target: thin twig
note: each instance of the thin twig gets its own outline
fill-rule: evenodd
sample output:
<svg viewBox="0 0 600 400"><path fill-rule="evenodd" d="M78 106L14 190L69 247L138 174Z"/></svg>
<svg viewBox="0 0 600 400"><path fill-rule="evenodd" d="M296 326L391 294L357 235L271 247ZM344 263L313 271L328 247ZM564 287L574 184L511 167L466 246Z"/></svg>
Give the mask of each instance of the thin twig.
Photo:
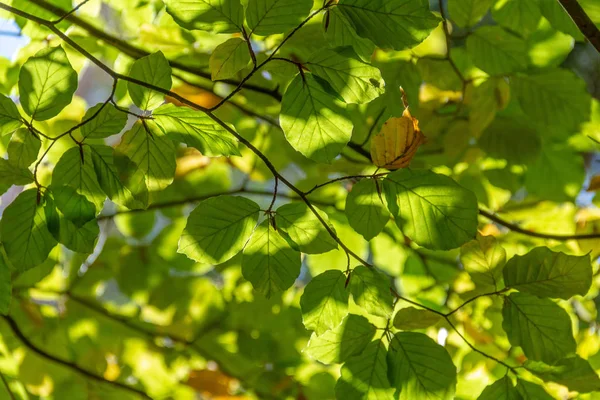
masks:
<svg viewBox="0 0 600 400"><path fill-rule="evenodd" d="M90 1L88 0L84 0L77 5L77 6L67 13L56 20L55 20L51 22L55 25L58 24L64 20L66 18L73 14L83 6Z"/></svg>

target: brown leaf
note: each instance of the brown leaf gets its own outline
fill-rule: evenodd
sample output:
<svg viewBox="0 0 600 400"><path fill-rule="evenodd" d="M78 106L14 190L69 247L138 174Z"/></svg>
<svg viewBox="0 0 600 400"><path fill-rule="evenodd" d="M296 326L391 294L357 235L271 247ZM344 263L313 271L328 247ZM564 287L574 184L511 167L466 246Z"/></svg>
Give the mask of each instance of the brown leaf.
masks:
<svg viewBox="0 0 600 400"><path fill-rule="evenodd" d="M600 175L596 175L591 178L587 191L591 192L600 190Z"/></svg>
<svg viewBox="0 0 600 400"><path fill-rule="evenodd" d="M383 167L391 170L408 167L411 161L421 144L425 141L425 137L420 130L418 124L418 120L411 115L407 108L401 117L394 117L386 121L379 134L374 137L371 142L371 157L375 165L379 167Z"/></svg>

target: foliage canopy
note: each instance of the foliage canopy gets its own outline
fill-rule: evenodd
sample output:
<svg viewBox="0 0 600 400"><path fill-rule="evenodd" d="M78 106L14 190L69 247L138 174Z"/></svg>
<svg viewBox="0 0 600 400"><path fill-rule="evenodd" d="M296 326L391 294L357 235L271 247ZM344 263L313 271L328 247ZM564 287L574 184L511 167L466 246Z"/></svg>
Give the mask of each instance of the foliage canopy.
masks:
<svg viewBox="0 0 600 400"><path fill-rule="evenodd" d="M0 58L0 182L3 195L0 237L0 394L9 399L193 399L197 397L243 399L510 399L595 398L600 391L599 284L600 230L599 191L600 93L593 83L600 79L600 8L591 0L267 0L56 0L1 0L0 18L11 20L28 39L12 60Z"/></svg>

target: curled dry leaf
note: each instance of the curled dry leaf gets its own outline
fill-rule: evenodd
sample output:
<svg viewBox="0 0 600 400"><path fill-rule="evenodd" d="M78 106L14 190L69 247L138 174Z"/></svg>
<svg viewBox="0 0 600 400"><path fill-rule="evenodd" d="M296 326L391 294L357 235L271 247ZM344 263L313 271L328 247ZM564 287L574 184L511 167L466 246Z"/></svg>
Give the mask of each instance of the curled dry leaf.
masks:
<svg viewBox="0 0 600 400"><path fill-rule="evenodd" d="M374 164L379 167L383 167L392 170L408 167L411 161L419 147L425 141L425 137L419 128L417 119L412 117L407 107L404 112L402 117L394 117L386 121L380 132L371 140L371 157Z"/></svg>
<svg viewBox="0 0 600 400"><path fill-rule="evenodd" d="M587 189L588 192L599 191L600 189L600 175L596 175L591 178L589 185Z"/></svg>

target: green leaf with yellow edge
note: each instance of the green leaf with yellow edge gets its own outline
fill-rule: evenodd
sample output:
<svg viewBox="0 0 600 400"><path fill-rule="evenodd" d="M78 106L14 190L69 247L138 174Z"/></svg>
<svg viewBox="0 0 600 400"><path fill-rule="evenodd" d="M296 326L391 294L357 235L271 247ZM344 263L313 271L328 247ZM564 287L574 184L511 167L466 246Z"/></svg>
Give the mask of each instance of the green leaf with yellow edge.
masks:
<svg viewBox="0 0 600 400"><path fill-rule="evenodd" d="M18 271L22 272L42 264L47 258L50 252L57 243L53 236L48 232L46 217L43 206L44 199L39 197L38 190L34 188L20 193L14 201L4 210L0 224L0 231L5 250L10 261Z"/></svg>
<svg viewBox="0 0 600 400"><path fill-rule="evenodd" d="M311 56L306 64L310 71L328 82L335 91L343 98L346 103L350 104L354 103L358 104L367 103L375 99L385 92L385 83L382 78L379 70L368 63L358 59L356 53L350 47L346 47L337 50L324 49Z"/></svg>
<svg viewBox="0 0 600 400"><path fill-rule="evenodd" d="M418 309L413 307L399 309L394 318L393 324L395 328L406 331L412 330L425 329L436 324L443 319L441 315L437 314L425 309Z"/></svg>
<svg viewBox="0 0 600 400"><path fill-rule="evenodd" d="M80 128L81 133L84 138L105 138L120 133L124 128L127 122L127 115L125 112L117 110L115 106L109 103L100 103L87 110L81 121L86 123Z"/></svg>
<svg viewBox="0 0 600 400"><path fill-rule="evenodd" d="M492 384L486 387L478 398L478 400L521 400L522 398L518 390L516 389L508 375L507 375L502 378L496 381Z"/></svg>
<svg viewBox="0 0 600 400"><path fill-rule="evenodd" d="M341 271L333 270L329 270L314 277L305 288L300 301L300 305L302 312L303 323L306 329L313 330L317 335L321 335L327 331L336 327L341 323L343 319L348 313L349 291L345 288L346 277Z"/></svg>
<svg viewBox="0 0 600 400"><path fill-rule="evenodd" d="M24 111L35 120L40 121L47 120L59 114L61 110L71 103L74 94L78 86L78 79L77 74L71 65L64 50L60 47L46 47L27 60L21 68L18 82L20 97L20 101Z"/></svg>
<svg viewBox="0 0 600 400"><path fill-rule="evenodd" d="M478 210L477 199L473 193L459 185L449 177L426 170L418 170L400 169L388 175L383 182L383 186L389 210L394 217L398 226L405 235L421 246L431 249L446 250L459 247L476 236L478 220L477 221Z"/></svg>
<svg viewBox="0 0 600 400"><path fill-rule="evenodd" d="M507 262L503 272L506 286L541 297L558 298L567 300L576 295L585 296L592 285L592 275L593 271L589 255L579 256L568 255L561 252L555 252L546 247L538 247L523 255L516 255Z"/></svg>
<svg viewBox="0 0 600 400"><path fill-rule="evenodd" d="M348 195L346 201L345 213L351 226L367 240L370 240L381 232L390 219L390 215L383 201L381 191L381 187L375 179L364 179L353 185Z"/></svg>
<svg viewBox="0 0 600 400"><path fill-rule="evenodd" d="M178 252L182 253L194 260L201 263L220 264L230 259L243 249L255 228L258 220L260 208L256 203L246 198L237 196L219 196L202 201L189 215L186 226L179 242Z"/></svg>
<svg viewBox="0 0 600 400"><path fill-rule="evenodd" d="M287 236L297 250L310 254L317 254L324 253L337 248L338 244L332 237L323 225L323 224L306 204L298 202L294 203L286 204L278 208L275 215L277 229ZM329 223L329 219L325 213L315 208L323 221L328 225L331 230L335 231L332 225Z"/></svg>
<svg viewBox="0 0 600 400"><path fill-rule="evenodd" d="M15 166L22 169L28 168L33 162L37 160L40 148L41 148L41 143L40 139L36 137L27 129L19 129L12 135L7 149L8 157L8 161Z"/></svg>
<svg viewBox="0 0 600 400"><path fill-rule="evenodd" d="M351 358L346 361L341 370L341 375L335 387L336 399L363 400L390 400L394 399L394 389L392 388L388 379L388 368L386 360L387 351L386 347L381 339L370 342L362 353Z"/></svg>
<svg viewBox="0 0 600 400"><path fill-rule="evenodd" d="M244 40L240 38L232 38L216 47L209 59L209 66L211 73L211 77L213 81L227 79L233 77L241 70L247 67L251 61L251 58L248 47L248 43Z"/></svg>
<svg viewBox="0 0 600 400"><path fill-rule="evenodd" d="M576 348L576 343L573 335L570 318L566 311L549 299L541 298L525 293L513 293L505 298L503 310L503 328L506 332L510 343L514 346L520 346L528 359L550 363L556 362L575 352Z"/></svg>
<svg viewBox="0 0 600 400"><path fill-rule="evenodd" d="M275 230L268 219L258 226L244 249L241 265L244 277L251 282L256 290L269 298L273 295L284 291L291 287L300 273L301 263L301 254L290 247L289 243Z"/></svg>
<svg viewBox="0 0 600 400"><path fill-rule="evenodd" d="M424 399L448 400L453 399L456 390L457 376L456 368L446 349L435 342L425 334L412 332L400 332L395 334L390 344L387 359L389 371L388 375L392 385L397 390L395 398L401 400Z"/></svg>
<svg viewBox="0 0 600 400"><path fill-rule="evenodd" d="M415 46L427 38L433 29L439 24L440 20L429 9L429 2L425 0L340 0L337 5L344 16L348 19L359 36L369 39L379 47L385 49L404 50Z"/></svg>
<svg viewBox="0 0 600 400"><path fill-rule="evenodd" d="M0 94L0 135L3 135L11 133L17 129L22 126L21 118L18 110L16 106L13 101L9 98L5 96Z"/></svg>
<svg viewBox="0 0 600 400"><path fill-rule="evenodd" d="M393 310L393 297L390 288L390 279L384 274L377 271L373 268L369 268L364 266L358 266L352 270L350 280L349 289L355 303L365 311L370 314L385 318L389 318Z"/></svg>
<svg viewBox="0 0 600 400"><path fill-rule="evenodd" d="M243 28L244 14L244 10L239 0L166 0L165 2L168 12L178 24L187 29L195 29L209 31L216 33L230 33L241 32Z"/></svg>
<svg viewBox="0 0 600 400"><path fill-rule="evenodd" d="M491 236L483 236L478 234L475 240L470 241L461 247L460 254L460 259L464 269L468 272L478 289L495 291L501 288L502 275L506 260L506 250L500 245L495 237Z"/></svg>
<svg viewBox="0 0 600 400"><path fill-rule="evenodd" d="M566 386L570 390L585 393L600 391L600 379L597 374L587 360L575 355L575 356L564 358L553 364L549 365L539 361L526 361L524 365L527 370L546 382L554 382Z"/></svg>
<svg viewBox="0 0 600 400"><path fill-rule="evenodd" d="M203 112L194 110L184 107L178 107L172 104L167 104L160 107L153 112L154 119L148 124L156 124L165 136L175 141L182 142L200 151L203 155L210 156L221 156L240 155L239 151L237 147L237 142L230 133Z"/></svg>
<svg viewBox="0 0 600 400"><path fill-rule="evenodd" d="M129 76L140 81L165 90L170 90L172 85L171 68L168 61L162 52L158 51L135 61L132 66L130 71ZM132 82L127 83L130 96L135 105L144 110L152 110L160 106L164 101L165 94Z"/></svg>
<svg viewBox="0 0 600 400"><path fill-rule="evenodd" d="M312 0L249 0L245 14L247 24L253 34L264 36L285 32L299 25L309 13L313 5Z"/></svg>
<svg viewBox="0 0 600 400"><path fill-rule="evenodd" d="M303 73L297 75L287 88L282 100L280 118L280 125L285 134L286 138L293 148L314 161L324 163L332 163L350 140L352 132L352 123L348 117L343 103L339 101L328 83L310 73Z"/></svg>
<svg viewBox="0 0 600 400"><path fill-rule="evenodd" d="M304 350L307 355L313 359L326 364L340 363L345 361L350 357L361 353L371 341L376 331L376 327L371 324L365 317L353 314L349 314L340 325L319 335L313 333L309 342Z"/></svg>

